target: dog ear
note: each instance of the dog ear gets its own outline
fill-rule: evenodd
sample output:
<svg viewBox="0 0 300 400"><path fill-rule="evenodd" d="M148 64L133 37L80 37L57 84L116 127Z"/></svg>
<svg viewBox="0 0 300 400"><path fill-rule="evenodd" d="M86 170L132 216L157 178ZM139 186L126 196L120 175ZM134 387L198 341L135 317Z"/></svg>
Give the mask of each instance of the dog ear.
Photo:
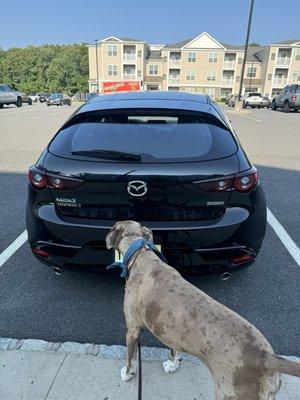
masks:
<svg viewBox="0 0 300 400"><path fill-rule="evenodd" d="M106 245L107 249L116 248L116 247L118 244L124 231L124 227L122 226L117 226L115 225L106 236Z"/></svg>
<svg viewBox="0 0 300 400"><path fill-rule="evenodd" d="M153 236L152 231L148 228L144 226L142 226L142 234L145 239L153 241L151 240L153 240Z"/></svg>

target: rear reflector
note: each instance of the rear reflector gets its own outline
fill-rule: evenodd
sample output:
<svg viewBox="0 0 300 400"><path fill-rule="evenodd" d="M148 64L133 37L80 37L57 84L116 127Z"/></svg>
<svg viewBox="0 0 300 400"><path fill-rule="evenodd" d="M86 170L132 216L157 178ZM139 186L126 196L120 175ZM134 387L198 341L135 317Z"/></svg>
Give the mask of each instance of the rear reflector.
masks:
<svg viewBox="0 0 300 400"><path fill-rule="evenodd" d="M51 254L48 252L39 248L35 248L31 250L33 251L32 252L41 257L45 259L49 259Z"/></svg>
<svg viewBox="0 0 300 400"><path fill-rule="evenodd" d="M244 263L254 258L254 256L252 255L242 255L240 256L235 256L230 259L230 260L232 263L232 264L236 265Z"/></svg>

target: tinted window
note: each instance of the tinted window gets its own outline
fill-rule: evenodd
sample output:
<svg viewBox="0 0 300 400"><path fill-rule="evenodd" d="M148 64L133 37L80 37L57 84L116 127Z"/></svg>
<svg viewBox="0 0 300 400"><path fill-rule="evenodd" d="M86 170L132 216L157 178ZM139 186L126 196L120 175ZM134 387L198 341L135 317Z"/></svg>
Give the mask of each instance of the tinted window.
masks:
<svg viewBox="0 0 300 400"><path fill-rule="evenodd" d="M256 96L261 97L261 94L259 93L250 93L249 92L248 97L253 97L255 96L258 97Z"/></svg>
<svg viewBox="0 0 300 400"><path fill-rule="evenodd" d="M73 152L99 150L106 150L139 154L143 163L200 161L226 157L235 153L237 149L236 143L230 131L216 118L209 114L176 111L156 110L147 111L143 110L123 110L106 113L100 112L93 112L77 115L66 124L55 137L48 148L50 152L59 156L77 159L96 159L83 155L74 155ZM105 161L113 161L106 157Z"/></svg>

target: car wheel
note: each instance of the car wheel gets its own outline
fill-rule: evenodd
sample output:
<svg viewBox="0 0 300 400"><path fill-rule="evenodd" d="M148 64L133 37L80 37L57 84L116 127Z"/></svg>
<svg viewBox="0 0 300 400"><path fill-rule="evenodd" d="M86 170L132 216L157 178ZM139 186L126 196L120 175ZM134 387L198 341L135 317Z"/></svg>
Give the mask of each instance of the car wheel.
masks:
<svg viewBox="0 0 300 400"><path fill-rule="evenodd" d="M60 104L60 106L63 106L63 101L61 101Z"/></svg>
<svg viewBox="0 0 300 400"><path fill-rule="evenodd" d="M17 107L22 107L22 100L19 96L17 99L17 102L15 103Z"/></svg>
<svg viewBox="0 0 300 400"><path fill-rule="evenodd" d="M284 103L283 111L286 113L288 113L290 110L289 103L287 102Z"/></svg>
<svg viewBox="0 0 300 400"><path fill-rule="evenodd" d="M71 106L71 102L69 102L68 105Z"/></svg>
<svg viewBox="0 0 300 400"><path fill-rule="evenodd" d="M277 108L274 100L273 99L271 106L272 110L276 110Z"/></svg>
<svg viewBox="0 0 300 400"><path fill-rule="evenodd" d="M245 104L244 102L242 105L243 108L246 108L247 106L246 102Z"/></svg>
<svg viewBox="0 0 300 400"><path fill-rule="evenodd" d="M0 109L2 109L4 105L5 104L0 104Z"/></svg>
<svg viewBox="0 0 300 400"><path fill-rule="evenodd" d="M51 105L47 103L47 106L49 106Z"/></svg>
<svg viewBox="0 0 300 400"><path fill-rule="evenodd" d="M263 106L258 106L258 109L261 109L262 107Z"/></svg>
<svg viewBox="0 0 300 400"><path fill-rule="evenodd" d="M28 99L28 105L32 105L32 100L30 99Z"/></svg>

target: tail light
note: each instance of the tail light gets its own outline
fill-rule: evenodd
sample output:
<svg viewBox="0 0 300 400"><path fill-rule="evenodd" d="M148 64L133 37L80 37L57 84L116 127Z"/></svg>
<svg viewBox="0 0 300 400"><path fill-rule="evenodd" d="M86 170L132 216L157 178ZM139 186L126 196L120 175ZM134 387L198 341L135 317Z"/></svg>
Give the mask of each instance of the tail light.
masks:
<svg viewBox="0 0 300 400"><path fill-rule="evenodd" d="M81 180L67 178L59 176L51 175L47 174L46 172L37 170L38 169L34 169L29 171L28 175L28 179L30 183L34 188L39 189L50 188L60 190L65 190L72 189L76 188L82 184Z"/></svg>
<svg viewBox="0 0 300 400"><path fill-rule="evenodd" d="M296 96L294 93L291 97L292 102L293 101L296 101Z"/></svg>
<svg viewBox="0 0 300 400"><path fill-rule="evenodd" d="M229 260L235 265L242 264L249 261L255 257L253 255L249 255L245 254L247 255L242 255L233 257Z"/></svg>
<svg viewBox="0 0 300 400"><path fill-rule="evenodd" d="M194 183L198 188L207 192L225 192L231 190L232 186L233 178L222 178L222 179L207 181L194 182Z"/></svg>
<svg viewBox="0 0 300 400"><path fill-rule="evenodd" d="M235 175L235 177L233 183L234 188L239 192L248 192L254 188L258 183L258 174L256 169L254 168L253 168L249 171L247 171L240 174Z"/></svg>
<svg viewBox="0 0 300 400"><path fill-rule="evenodd" d="M242 173L234 175L234 177L224 177L224 178L207 181L194 182L195 185L200 189L207 192L213 192L218 193L223 192L227 192L231 190L235 190L239 192L248 192L256 186L258 182L258 174L256 169L252 167L252 169Z"/></svg>
<svg viewBox="0 0 300 400"><path fill-rule="evenodd" d="M50 253L46 251L39 248L34 248L33 247L32 252L41 257L45 259L50 259Z"/></svg>

